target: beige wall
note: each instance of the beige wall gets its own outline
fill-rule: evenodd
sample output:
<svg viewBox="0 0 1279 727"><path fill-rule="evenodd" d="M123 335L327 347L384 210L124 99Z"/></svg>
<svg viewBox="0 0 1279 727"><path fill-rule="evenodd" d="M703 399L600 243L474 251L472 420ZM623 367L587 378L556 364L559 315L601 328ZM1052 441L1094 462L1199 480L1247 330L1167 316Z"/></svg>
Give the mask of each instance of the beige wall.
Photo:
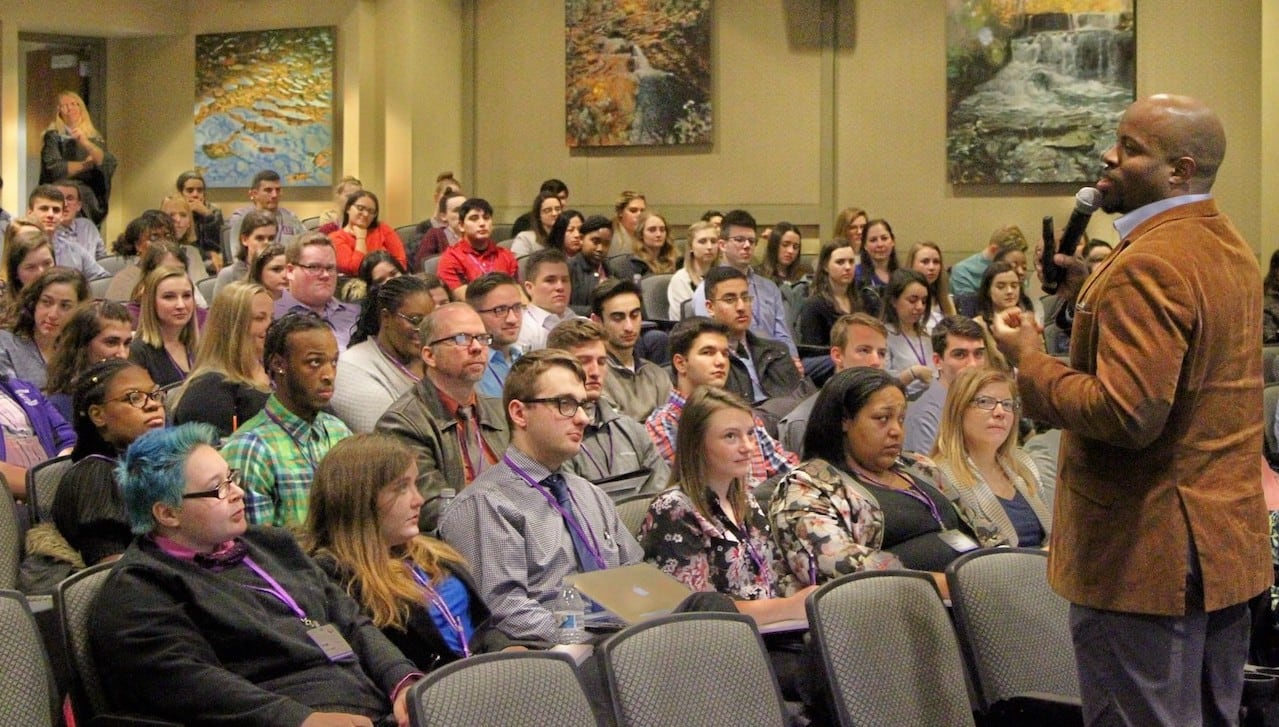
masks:
<svg viewBox="0 0 1279 727"><path fill-rule="evenodd" d="M1065 218L1074 189L1058 187L954 187L945 180L944 3L928 0L765 0L714 3L715 143L706 149L569 150L564 143L563 3L550 0L308 0L270 5L250 0L208 0L200 4L150 0L69 0L54 19L34 0L9 0L0 14L0 174L16 179L18 31L95 35L108 28L108 134L122 164L107 235L117 234L126 219L166 194L177 172L191 166L194 34L307 25L338 26L339 173L355 173L383 197L384 219L397 225L429 215L435 173L458 171L467 190L490 198L506 220L524 211L542 178L558 175L570 184L575 208L604 213L622 188L639 189L679 227L710 207L748 206L764 222L782 219L819 227L826 236L838 207L855 203L893 221L902 244L930 238L945 245L950 263L979 246L994 227L1013 221L1034 236L1043 213ZM1274 0L1236 0L1226 3L1177 0L1139 1L1138 93L1174 91L1200 95L1222 113L1230 147L1216 190L1225 208L1259 252L1267 256L1279 231L1279 206L1261 204L1279 192L1279 11ZM328 208L328 190L289 190L286 204L304 216ZM240 203L245 190L225 190L212 195L227 207ZM15 209L24 191L11 186L3 191L4 207ZM1112 236L1106 221L1097 220L1092 232Z"/></svg>

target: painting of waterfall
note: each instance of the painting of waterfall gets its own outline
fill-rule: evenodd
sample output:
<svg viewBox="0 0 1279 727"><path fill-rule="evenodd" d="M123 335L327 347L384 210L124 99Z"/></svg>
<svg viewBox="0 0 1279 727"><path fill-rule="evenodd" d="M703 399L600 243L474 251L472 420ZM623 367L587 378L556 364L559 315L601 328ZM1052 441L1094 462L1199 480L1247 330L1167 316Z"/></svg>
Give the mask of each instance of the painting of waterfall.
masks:
<svg viewBox="0 0 1279 727"><path fill-rule="evenodd" d="M286 187L331 185L333 146L333 86L336 30L333 26L202 35L196 35L195 139L194 162L210 188L247 187L258 170L273 169L280 174Z"/></svg>
<svg viewBox="0 0 1279 727"><path fill-rule="evenodd" d="M957 184L1021 183L1085 183L1097 180L1102 152L1111 146L1119 115L1135 99L1135 0L947 0L947 154L950 182Z"/></svg>
<svg viewBox="0 0 1279 727"><path fill-rule="evenodd" d="M569 148L668 145L706 145L712 142L710 51L710 0L566 0L566 137Z"/></svg>

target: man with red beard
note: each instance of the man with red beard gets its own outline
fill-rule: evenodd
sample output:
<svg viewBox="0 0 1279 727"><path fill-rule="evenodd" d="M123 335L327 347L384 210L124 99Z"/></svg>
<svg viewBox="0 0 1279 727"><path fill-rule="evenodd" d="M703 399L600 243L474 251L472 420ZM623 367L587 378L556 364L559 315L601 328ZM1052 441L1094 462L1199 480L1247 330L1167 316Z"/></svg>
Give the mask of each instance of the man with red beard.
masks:
<svg viewBox="0 0 1279 727"><path fill-rule="evenodd" d="M317 466L333 445L353 432L337 417L324 411L332 397L338 356L338 343L329 324L314 313L289 313L272 323L265 338L263 360L274 389L260 413L246 421L227 441L221 452L231 467L242 472L246 518L251 523L297 528L306 521L310 488Z"/></svg>

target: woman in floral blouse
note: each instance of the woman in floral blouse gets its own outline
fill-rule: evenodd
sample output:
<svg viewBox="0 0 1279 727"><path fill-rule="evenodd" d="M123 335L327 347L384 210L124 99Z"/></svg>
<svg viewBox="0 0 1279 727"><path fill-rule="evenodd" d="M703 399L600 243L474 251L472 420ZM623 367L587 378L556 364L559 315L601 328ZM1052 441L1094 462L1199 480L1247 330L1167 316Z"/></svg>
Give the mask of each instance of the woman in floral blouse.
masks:
<svg viewBox="0 0 1279 727"><path fill-rule="evenodd" d="M677 435L673 485L652 501L641 529L640 541L648 560L696 591L717 591L736 599L738 610L754 618L761 625L784 620L805 618L804 599L813 588L807 586L788 596L781 595L795 589L789 579L784 584L770 539L768 521L749 489L747 479L754 447L754 422L749 406L730 392L703 386L690 398L683 411Z"/></svg>
<svg viewBox="0 0 1279 727"><path fill-rule="evenodd" d="M812 458L783 478L770 505L770 518L786 565L798 579L816 584L861 570L904 567L933 573L939 588L945 594L944 568L960 553L978 547L970 529L948 499L939 492L927 476L901 459L905 401L904 389L895 376L877 369L854 367L834 375L819 394L805 432L804 452Z"/></svg>

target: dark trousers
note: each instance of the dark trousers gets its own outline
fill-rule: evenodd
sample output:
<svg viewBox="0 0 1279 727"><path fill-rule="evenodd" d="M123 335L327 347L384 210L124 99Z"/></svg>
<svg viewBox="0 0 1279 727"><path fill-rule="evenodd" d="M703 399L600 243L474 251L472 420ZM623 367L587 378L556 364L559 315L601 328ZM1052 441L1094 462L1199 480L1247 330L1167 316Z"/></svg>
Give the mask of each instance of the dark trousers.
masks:
<svg viewBox="0 0 1279 727"><path fill-rule="evenodd" d="M1185 615L1171 617L1109 611L1071 604L1070 617L1086 725L1109 726L1114 725L1186 727L1238 725L1252 616L1246 602L1210 612L1204 610L1202 575L1196 545L1189 543Z"/></svg>

